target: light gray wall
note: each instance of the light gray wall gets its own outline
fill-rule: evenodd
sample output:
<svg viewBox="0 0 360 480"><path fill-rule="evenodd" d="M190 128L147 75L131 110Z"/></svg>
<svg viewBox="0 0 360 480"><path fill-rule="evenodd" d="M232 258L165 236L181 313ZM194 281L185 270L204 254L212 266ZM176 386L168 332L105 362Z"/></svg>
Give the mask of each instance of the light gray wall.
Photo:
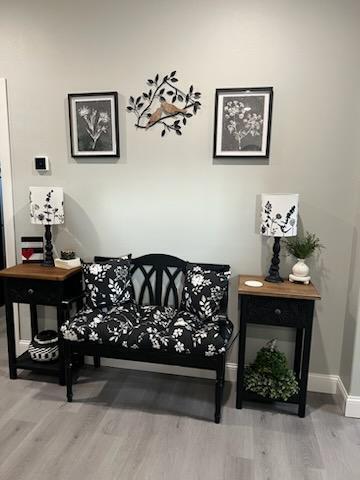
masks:
<svg viewBox="0 0 360 480"><path fill-rule="evenodd" d="M354 222L352 237L351 260L349 275L347 304L345 317L342 354L341 358L340 373L341 378L346 389L349 394L355 396L360 396L360 165L359 161L360 157L360 145L358 145L357 164L357 168L355 176L355 188L354 197L355 203ZM354 125L360 125L360 94L354 97L354 110L357 111L357 118Z"/></svg>
<svg viewBox="0 0 360 480"><path fill-rule="evenodd" d="M0 70L8 80L15 195L16 235L39 234L39 229L29 224L27 201L29 185L55 185L64 187L66 195L66 224L56 234L56 247L74 248L86 258L99 254L166 252L191 260L231 263L234 278L239 273L265 273L270 245L255 232L255 196L263 191L300 193L300 214L305 228L318 234L327 249L312 265L314 280L324 297L317 306L310 370L320 373L339 373L352 241L354 210L355 132L353 102L359 83L358 33L359 1L227 1L204 0L179 2L134 0L20 1L1 0L0 5ZM212 152L215 88L265 86L274 86L274 102L270 161L213 161ZM68 92L118 90L120 98L121 157L119 161L76 161L70 157L66 97ZM173 135L161 140L157 130L135 131L133 117L125 112L127 97L143 91L145 79L157 72L162 74L177 69L183 85L194 84L203 94L203 106L197 117L190 121L181 138ZM36 154L48 154L53 168L51 176L39 176L32 171L32 157ZM253 328L250 344L252 353L272 331ZM236 287L234 279L231 300L231 315L236 323ZM279 332L286 350L290 334ZM290 264L283 262L284 273L288 273ZM235 350L230 360L235 361Z"/></svg>
<svg viewBox="0 0 360 480"><path fill-rule="evenodd" d="M356 345L360 322L360 314L359 310L360 304L360 247L359 243L360 209L355 216L356 222L353 229L351 252L351 260L348 285L347 300L345 315L344 329L342 343L342 349L340 369L340 375L343 383L348 393L352 393L353 378L357 371L354 361L357 355L356 349ZM359 390L355 386L355 391Z"/></svg>

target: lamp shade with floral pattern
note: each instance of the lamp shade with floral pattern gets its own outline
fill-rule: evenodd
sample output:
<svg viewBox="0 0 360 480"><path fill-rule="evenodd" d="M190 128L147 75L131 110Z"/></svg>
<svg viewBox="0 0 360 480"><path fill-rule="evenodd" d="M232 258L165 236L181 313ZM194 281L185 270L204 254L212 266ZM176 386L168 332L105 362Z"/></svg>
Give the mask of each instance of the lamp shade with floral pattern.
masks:
<svg viewBox="0 0 360 480"><path fill-rule="evenodd" d="M299 194L278 194L261 194L261 220L260 233L265 236L280 237L289 237L297 235L298 211Z"/></svg>
<svg viewBox="0 0 360 480"><path fill-rule="evenodd" d="M44 187L30 187L30 216L32 224L51 225L55 225L64 223L64 196L62 187Z"/></svg>

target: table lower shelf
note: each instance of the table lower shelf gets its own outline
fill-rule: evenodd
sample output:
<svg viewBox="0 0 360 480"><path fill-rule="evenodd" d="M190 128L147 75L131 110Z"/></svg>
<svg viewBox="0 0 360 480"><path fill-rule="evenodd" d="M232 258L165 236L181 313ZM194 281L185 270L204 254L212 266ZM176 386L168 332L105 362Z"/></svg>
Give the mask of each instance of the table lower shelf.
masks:
<svg viewBox="0 0 360 480"><path fill-rule="evenodd" d="M16 368L19 369L29 370L40 373L57 376L60 374L60 362L59 360L48 362L37 362L32 360L28 351L16 358ZM73 364L73 373L77 374L79 369L83 364L83 358L77 355L74 355L72 360Z"/></svg>
<svg viewBox="0 0 360 480"><path fill-rule="evenodd" d="M251 401L267 403L276 403L274 402L282 403L299 404L300 400L299 394L296 394L290 397L288 400L276 399L265 398L258 394L250 391L244 391L239 394L242 401Z"/></svg>
<svg viewBox="0 0 360 480"><path fill-rule="evenodd" d="M16 368L21 369L30 370L44 373L52 375L59 375L60 369L60 361L44 362L37 362L32 360L28 351L16 358Z"/></svg>

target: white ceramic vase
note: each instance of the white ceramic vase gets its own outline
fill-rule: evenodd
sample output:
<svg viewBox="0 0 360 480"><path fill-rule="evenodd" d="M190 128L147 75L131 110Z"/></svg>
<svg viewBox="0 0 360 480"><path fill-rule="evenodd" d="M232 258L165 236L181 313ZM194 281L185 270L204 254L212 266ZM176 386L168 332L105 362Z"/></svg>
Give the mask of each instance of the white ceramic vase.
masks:
<svg viewBox="0 0 360 480"><path fill-rule="evenodd" d="M297 263L292 267L292 272L294 276L299 277L308 277L309 275L309 267L306 265L305 260L306 259L298 259Z"/></svg>

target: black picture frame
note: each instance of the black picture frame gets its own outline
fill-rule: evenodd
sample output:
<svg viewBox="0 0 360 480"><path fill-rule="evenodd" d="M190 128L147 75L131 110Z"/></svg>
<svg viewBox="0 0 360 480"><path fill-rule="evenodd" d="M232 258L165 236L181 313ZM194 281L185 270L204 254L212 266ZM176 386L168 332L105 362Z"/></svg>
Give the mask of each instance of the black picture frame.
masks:
<svg viewBox="0 0 360 480"><path fill-rule="evenodd" d="M113 91L111 92L74 93L68 94L71 157L77 158L120 157L118 102L118 93Z"/></svg>
<svg viewBox="0 0 360 480"><path fill-rule="evenodd" d="M250 159L269 158L270 150L271 124L273 96L273 87L252 87L250 88L226 88L216 89L215 102L214 141L213 158L245 158Z"/></svg>

